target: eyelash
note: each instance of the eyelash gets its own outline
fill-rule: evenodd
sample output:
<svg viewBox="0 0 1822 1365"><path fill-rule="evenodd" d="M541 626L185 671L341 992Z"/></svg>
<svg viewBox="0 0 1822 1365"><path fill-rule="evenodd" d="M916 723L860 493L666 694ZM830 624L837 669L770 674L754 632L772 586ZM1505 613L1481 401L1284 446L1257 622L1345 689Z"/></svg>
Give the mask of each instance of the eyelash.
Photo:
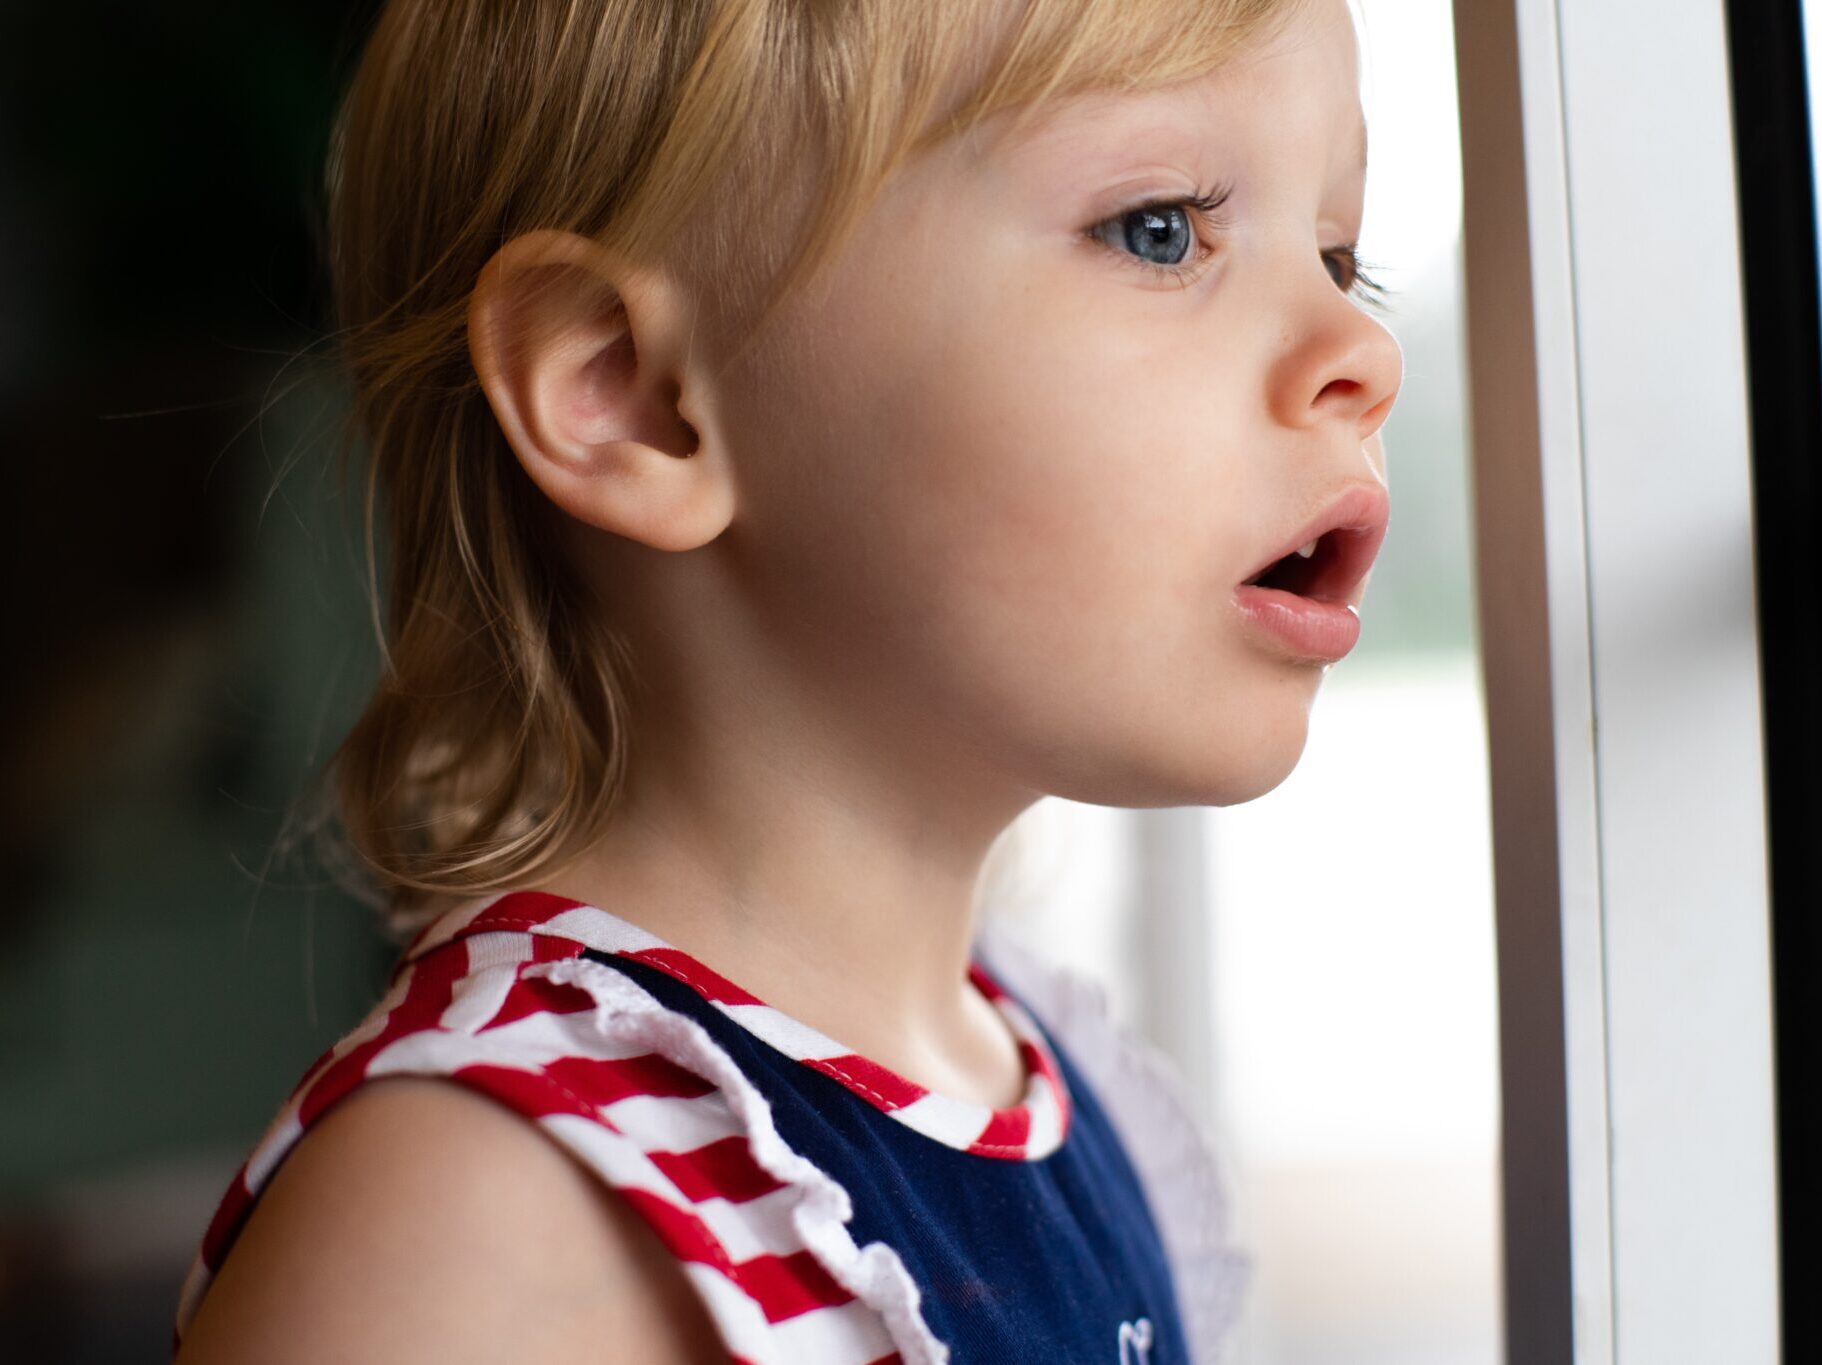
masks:
<svg viewBox="0 0 1822 1365"><path fill-rule="evenodd" d="M1201 228L1209 232L1232 226L1232 220L1219 213L1235 187L1228 183L1186 198L1156 199L1135 204L1094 225L1089 237L1109 249L1123 261L1158 279L1186 288L1193 282L1211 253L1205 251L1194 263L1167 265L1145 260L1103 242L1092 234L1096 229L1119 222L1134 213L1175 208L1189 209ZM1338 258L1347 264L1350 282L1342 291L1370 305L1382 305L1391 292L1366 272L1380 268L1361 259L1356 241L1324 252L1324 258ZM1199 246L1204 240L1204 232L1198 231L1195 236Z"/></svg>

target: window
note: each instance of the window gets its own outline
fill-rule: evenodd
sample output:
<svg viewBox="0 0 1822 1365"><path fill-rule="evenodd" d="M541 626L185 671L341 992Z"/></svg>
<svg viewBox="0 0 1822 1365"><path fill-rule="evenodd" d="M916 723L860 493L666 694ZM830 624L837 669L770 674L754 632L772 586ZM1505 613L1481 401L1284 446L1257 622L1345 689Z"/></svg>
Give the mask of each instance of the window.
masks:
<svg viewBox="0 0 1822 1365"><path fill-rule="evenodd" d="M1408 387L1386 431L1397 517L1360 648L1325 683L1300 771L1253 806L1217 812L1034 811L1073 880L1034 913L1078 921L1081 963L1109 977L1128 1018L1166 1045L1201 1092L1235 1175L1243 1238L1261 1263L1235 1359L1243 1365L1377 1360L1621 1365L1809 1358L1814 1329L1780 1301L1779 1218L1800 1224L1792 1187L1817 1136L1789 1096L1822 880L1822 726L1815 703L1822 649L1813 603L1815 526L1822 517L1822 321L1818 308L1818 168L1803 52L1822 52L1822 6L1692 0L1668 16L1650 1L1462 0L1453 6L1462 156L1462 294L1387 244L1362 253L1398 268ZM1448 61L1446 6L1365 3L1375 191L1453 108L1405 128L1376 92L1413 100ZM1475 615L1450 604L1450 569L1403 577L1399 545L1448 543L1447 413L1424 412L1463 373ZM1364 809L1350 777L1391 752L1424 778ZM1355 910L1324 887L1323 853L1349 861ZM1430 149L1419 194L1452 185L1451 154ZM1443 510L1420 534L1409 516L1428 497ZM1371 917L1359 904L1376 879L1390 894ZM1418 857L1401 843L1414 825L1433 837ZM1424 619L1400 623L1400 606L1428 595ZM1393 220L1370 202L1368 238ZM1498 1161L1475 1183L1470 1152Z"/></svg>
<svg viewBox="0 0 1822 1365"><path fill-rule="evenodd" d="M1472 1365L1499 1360L1498 1061L1486 742L1475 639L1460 281L1461 182L1448 0L1367 0L1361 15L1364 100L1373 149L1361 253L1393 292L1387 322L1405 350L1407 382L1385 431L1395 519L1364 606L1362 644L1325 679L1299 769L1268 797L1230 810L1115 812L1050 800L1032 811L1023 834L1031 877L1013 921L1108 984L1115 1011L1167 1049L1194 1084L1229 1170L1239 1240L1256 1263L1231 1358L1237 1365Z"/></svg>

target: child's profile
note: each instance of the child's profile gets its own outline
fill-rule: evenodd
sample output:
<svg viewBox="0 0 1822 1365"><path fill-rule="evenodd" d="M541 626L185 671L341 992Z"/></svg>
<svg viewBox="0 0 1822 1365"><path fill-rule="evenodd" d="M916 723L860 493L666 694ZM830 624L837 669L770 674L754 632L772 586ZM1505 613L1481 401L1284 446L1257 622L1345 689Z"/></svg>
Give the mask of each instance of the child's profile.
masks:
<svg viewBox="0 0 1822 1365"><path fill-rule="evenodd" d="M1242 1282L1211 1160L1160 1070L1094 1010L1092 994L984 932L976 891L990 848L1041 797L1129 807L1237 804L1270 791L1295 767L1326 667L1349 652L1388 510L1380 432L1403 380L1398 343L1360 304L1366 137L1348 0L387 0L348 91L330 164L331 264L353 415L388 556L385 670L330 769L341 843L406 943L385 999L302 1080L222 1202L177 1313L181 1360L1093 1361L1171 1365L1217 1359Z"/></svg>

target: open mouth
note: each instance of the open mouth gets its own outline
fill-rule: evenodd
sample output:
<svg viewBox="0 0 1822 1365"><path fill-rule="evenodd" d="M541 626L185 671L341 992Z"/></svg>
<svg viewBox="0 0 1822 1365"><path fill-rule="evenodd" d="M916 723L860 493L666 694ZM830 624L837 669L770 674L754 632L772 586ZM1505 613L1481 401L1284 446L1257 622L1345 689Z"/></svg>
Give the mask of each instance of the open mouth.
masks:
<svg viewBox="0 0 1822 1365"><path fill-rule="evenodd" d="M1262 565L1235 590L1233 604L1243 620L1297 660L1333 662L1351 652L1359 638L1361 623L1355 604L1388 529L1389 507L1384 486L1355 485L1341 493L1321 515L1310 521L1279 555Z"/></svg>
<svg viewBox="0 0 1822 1365"><path fill-rule="evenodd" d="M1359 556L1351 552L1355 544L1368 538L1368 532L1337 529L1322 534L1314 541L1274 562L1242 585L1279 590L1318 601L1342 601L1352 591L1360 576L1353 570Z"/></svg>

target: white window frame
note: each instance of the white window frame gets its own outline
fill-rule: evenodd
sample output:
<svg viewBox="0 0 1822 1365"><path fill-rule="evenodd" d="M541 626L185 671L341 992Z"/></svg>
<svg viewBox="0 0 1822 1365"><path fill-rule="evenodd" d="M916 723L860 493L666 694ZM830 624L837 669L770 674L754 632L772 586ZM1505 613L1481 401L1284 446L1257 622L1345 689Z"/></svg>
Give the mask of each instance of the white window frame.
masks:
<svg viewBox="0 0 1822 1365"><path fill-rule="evenodd" d="M1776 1163L1766 842L1745 358L1726 18L1721 0L1457 0L1455 17L1463 122L1466 289L1482 648L1489 712L1501 1009L1508 1360L1583 1365L1769 1365L1779 1359Z"/></svg>

